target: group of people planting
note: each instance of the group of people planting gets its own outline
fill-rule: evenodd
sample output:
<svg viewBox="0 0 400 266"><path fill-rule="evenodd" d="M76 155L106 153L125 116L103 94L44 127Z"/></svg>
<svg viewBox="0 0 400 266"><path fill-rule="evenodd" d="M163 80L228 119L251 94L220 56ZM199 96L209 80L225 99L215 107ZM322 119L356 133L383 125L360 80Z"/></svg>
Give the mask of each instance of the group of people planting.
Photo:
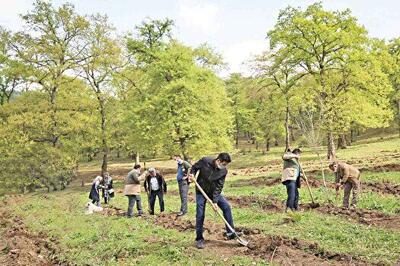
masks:
<svg viewBox="0 0 400 266"><path fill-rule="evenodd" d="M227 174L227 166L231 161L231 156L227 153L220 153L216 158L212 157L204 157L192 165L188 162L182 159L181 155L175 155L174 159L177 163L177 174L176 178L178 183L181 205L178 217L187 214L188 208L188 194L190 183L195 183L196 187L196 247L200 249L204 248L203 226L205 217L205 210L207 201L211 204L213 209L223 217L226 227L226 233L223 235L228 239L239 239L239 243L243 244L244 242L240 237L242 233L235 231L231 207L222 192ZM158 197L160 208L160 212L164 212L164 201L163 197L167 190L167 185L162 175L155 168L150 168L142 173L140 164L136 164L133 169L129 172L125 179L124 195L128 196L128 204L127 217L133 217L133 210L136 202L137 213L140 217L143 213L141 198L141 181L144 181L144 187L148 197L149 203L149 213L154 216L154 210L156 199ZM301 183L301 178L304 177L299 161L301 154L301 150L297 148L292 151L287 149L282 158L283 160L282 183L286 186L287 192L286 211L299 211L299 190ZM348 164L334 161L328 166L335 174L335 187L337 191L344 186L344 191L343 208L349 208L349 200L351 191L353 191L353 196L351 206L355 208L357 203L357 197L360 186L360 174L359 170ZM97 177L93 183L89 198L93 199L93 203L99 203L99 189L107 190L110 186L105 184L111 180L111 190L112 188L112 178L107 174L105 178ZM222 214L218 212L221 210Z"/></svg>

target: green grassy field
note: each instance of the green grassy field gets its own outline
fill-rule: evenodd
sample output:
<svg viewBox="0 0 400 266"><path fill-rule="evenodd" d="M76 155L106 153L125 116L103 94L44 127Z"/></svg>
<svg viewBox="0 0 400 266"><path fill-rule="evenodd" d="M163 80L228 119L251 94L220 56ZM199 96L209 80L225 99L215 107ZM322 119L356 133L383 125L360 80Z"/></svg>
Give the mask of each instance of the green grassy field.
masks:
<svg viewBox="0 0 400 266"><path fill-rule="evenodd" d="M197 250L194 246L195 233L193 228L189 226L183 229L178 226L187 222L192 226L195 218L195 205L192 199L189 205L189 213L173 226L166 226L165 219L157 223L158 216L133 217L131 220L119 215L107 215L99 213L91 215L84 215L84 207L88 200L89 186L81 187L77 183L63 191L29 194L15 198L4 196L7 211L21 218L25 225L33 232L44 232L47 236L57 238L60 250L55 255L58 260L78 265L237 265L290 264L290 256L276 248L272 251L266 250L264 255L246 251L236 246L231 242L219 241L202 250ZM324 213L319 210L307 209L295 214L288 214L281 210L265 210L256 203L249 205L238 203L232 203L235 226L257 229L261 233L256 236L246 236L254 241L270 236L279 236L304 241L318 246L319 251L329 254L345 254L355 260L359 265L378 263L385 265L392 265L400 259L400 228L396 224L400 219L400 196L365 189L360 196L358 207L361 211L380 215L386 219L396 221L385 225L364 223L349 216L332 213ZM228 176L224 190L225 196L243 198L250 196L262 200L272 196L282 203L286 197L285 187L278 182L272 185L246 183L237 185L245 180L253 180L260 176L279 178L279 172L253 172L245 174L239 169L264 166L266 164L279 164L281 155L278 148L274 148L271 154L263 155L258 154L236 155L230 171L238 174ZM339 151L339 158L366 160L375 156L378 163L394 162L393 158L387 161L382 160L387 153L395 154L400 146L400 139L390 139L383 141L363 144ZM388 182L393 185L400 185L400 172L380 172L364 171L362 177L365 182ZM342 194L336 200L334 188L313 187L312 191L317 202L324 206L329 205L340 206ZM165 196L167 214L178 211L180 202L177 193L177 184L173 178L168 181L170 192ZM127 206L127 199L121 193L123 183L117 180L116 187L117 194L111 205L115 208L125 210ZM312 248L299 247L295 254L300 257L315 259L315 265L319 265L320 259ZM224 224L207 208L206 220L221 231ZM311 199L304 184L300 191L302 204L309 203ZM169 168L174 166L173 161L155 161L153 166ZM341 265L352 264L345 261L324 258L326 264ZM314 155L306 150L304 157L306 162L318 164ZM130 162L111 164L111 169L126 168ZM216 232L206 233L206 238L214 239L221 238ZM91 172L97 165L92 163L81 167ZM142 193L143 208L147 209L146 195ZM333 178L330 173L326 175L328 184L332 183ZM285 263L284 257L289 257L289 263ZM314 178L321 178L317 172ZM192 185L191 196L195 192Z"/></svg>

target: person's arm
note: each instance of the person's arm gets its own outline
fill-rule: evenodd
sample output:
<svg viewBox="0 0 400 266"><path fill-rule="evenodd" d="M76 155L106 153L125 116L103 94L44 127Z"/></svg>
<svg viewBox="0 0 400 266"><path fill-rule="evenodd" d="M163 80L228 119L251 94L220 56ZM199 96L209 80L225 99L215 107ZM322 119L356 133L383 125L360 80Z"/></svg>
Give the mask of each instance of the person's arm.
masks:
<svg viewBox="0 0 400 266"><path fill-rule="evenodd" d="M147 175L148 171L147 170L143 172L137 179L139 181L145 180L144 179L146 175Z"/></svg>
<svg viewBox="0 0 400 266"><path fill-rule="evenodd" d="M349 167L345 166L347 167L344 167L344 175L343 175L341 183L343 184L346 183L350 175L350 171Z"/></svg>
<svg viewBox="0 0 400 266"><path fill-rule="evenodd" d="M163 183L164 193L167 193L167 185L164 178L162 177L164 176L161 176L162 182Z"/></svg>
<svg viewBox="0 0 400 266"><path fill-rule="evenodd" d="M189 163L185 161L183 163L184 172L183 170L184 178L185 180L190 172L191 167L190 163Z"/></svg>
<svg viewBox="0 0 400 266"><path fill-rule="evenodd" d="M290 160L295 158L298 159L299 157L299 156L293 153L284 153L282 157L283 160Z"/></svg>
<svg viewBox="0 0 400 266"><path fill-rule="evenodd" d="M338 170L334 173L335 175L335 182L336 184L340 183L340 179L341 179L339 172L339 170Z"/></svg>
<svg viewBox="0 0 400 266"><path fill-rule="evenodd" d="M215 183L215 189L213 195L213 200L212 198L213 203L217 203L218 202L218 198L222 191L224 184L226 176L226 175L219 179L215 180L214 185Z"/></svg>
<svg viewBox="0 0 400 266"><path fill-rule="evenodd" d="M146 194L148 192L148 188L147 183L148 183L147 176L144 182L144 186Z"/></svg>
<svg viewBox="0 0 400 266"><path fill-rule="evenodd" d="M198 161L191 167L190 172L191 174L195 175L197 171L201 169L202 161L202 159Z"/></svg>

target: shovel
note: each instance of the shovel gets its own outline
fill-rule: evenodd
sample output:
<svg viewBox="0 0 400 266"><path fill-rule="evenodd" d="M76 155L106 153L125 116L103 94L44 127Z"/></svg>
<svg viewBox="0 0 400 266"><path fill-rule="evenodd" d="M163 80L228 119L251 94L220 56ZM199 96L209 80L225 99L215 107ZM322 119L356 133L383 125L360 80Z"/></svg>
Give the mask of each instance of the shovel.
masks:
<svg viewBox="0 0 400 266"><path fill-rule="evenodd" d="M303 179L305 180L310 196L312 201L311 208L317 208L321 205L319 203L315 203L313 195L309 184L308 179L304 171L302 166L301 166L299 162L299 165L301 169L303 175Z"/></svg>
<svg viewBox="0 0 400 266"><path fill-rule="evenodd" d="M248 246L249 243L250 242L240 237L237 233L226 220L221 212L216 209L213 208L214 210L222 219L231 232L236 235L236 240L242 245L246 247ZM197 182L197 178L200 172L198 170L193 181L198 189L211 205L215 205L214 204L201 187Z"/></svg>

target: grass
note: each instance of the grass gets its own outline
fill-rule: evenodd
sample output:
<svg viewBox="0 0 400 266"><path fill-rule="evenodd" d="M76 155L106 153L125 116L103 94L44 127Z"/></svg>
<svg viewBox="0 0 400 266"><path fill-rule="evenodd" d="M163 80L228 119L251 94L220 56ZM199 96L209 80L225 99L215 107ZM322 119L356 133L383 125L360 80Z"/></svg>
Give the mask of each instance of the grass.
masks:
<svg viewBox="0 0 400 266"><path fill-rule="evenodd" d="M84 214L84 206L87 201L89 187L71 187L66 190L54 192L48 194L40 193L25 195L18 203L6 207L20 216L32 231L43 231L59 239L61 250L60 258L81 265L244 265L248 265L254 262L261 265L267 263L245 256L228 256L211 249L199 250L194 248L194 231L182 232L153 224L150 220L139 218L127 219L123 217ZM296 215L294 223L282 223L288 214L282 213L263 212L257 205L247 208L234 205L233 212L236 225L251 227L262 229L263 234L283 235L317 243L321 249L332 252L345 253L362 258L370 262L382 262L389 265L394 264L400 256L400 228L392 230L359 224L338 216L322 214L316 211L302 212ZM373 141L363 140L345 150L338 150L338 157L343 160L355 160L359 166L395 162L399 160L387 155L400 152L400 139L396 138L378 139ZM228 196L242 196L253 195L261 197L272 195L282 200L286 198L286 188L279 183L274 186L252 186L234 187L230 185L241 179L248 179L266 175L272 178L280 178L280 172L259 173L255 172L245 175L241 174L229 175L225 184L224 193ZM281 166L282 147L274 147L265 156L261 153L233 154L233 162L230 166L231 173L240 168L257 167L268 165ZM358 207L382 212L394 216L400 207L399 195L383 195L365 190L360 196ZM377 182L388 181L394 184L400 184L400 172L376 172L364 171L362 175L363 182ZM312 188L314 196L319 203L330 202L340 206L342 196L335 201L335 190L328 188ZM166 212L178 211L180 198L172 193L165 196ZM317 157L308 149L304 149L302 160L305 165L318 165ZM151 162L151 166L166 168L175 168L175 163L171 160L156 160ZM130 169L132 162L122 160L110 164L111 169ZM112 205L125 209L127 205L127 198L118 193ZM83 171L91 171L99 169L99 161L81 164ZM300 190L301 202L311 202L307 189L304 184ZM195 221L195 204L189 203L189 214L183 218ZM224 227L208 206L206 218ZM173 178L168 183L170 192L178 189L176 182ZM116 180L115 184L117 192L124 185ZM326 171L328 183L333 181L333 175ZM147 201L143 193L143 208L147 210ZM321 178L319 174L314 174L317 178Z"/></svg>
<svg viewBox="0 0 400 266"><path fill-rule="evenodd" d="M194 239L194 234L182 233L157 226L147 220L139 218L127 219L123 217L106 217L98 214L90 215L85 215L82 208L87 201L87 186L84 190L76 188L44 195L44 194L26 196L21 203L12 206L14 212L22 217L27 226L34 231L45 231L51 236L58 237L63 252L60 256L60 259L76 263L78 265L189 265L202 265L205 261L212 265L249 265L252 260L247 257L240 257L236 256L227 258L219 256L217 252L199 251L193 247ZM128 200L119 194L113 204L125 209ZM144 199L143 204L147 210L147 203ZM167 206L171 206L167 198ZM166 211L173 211L169 207Z"/></svg>

